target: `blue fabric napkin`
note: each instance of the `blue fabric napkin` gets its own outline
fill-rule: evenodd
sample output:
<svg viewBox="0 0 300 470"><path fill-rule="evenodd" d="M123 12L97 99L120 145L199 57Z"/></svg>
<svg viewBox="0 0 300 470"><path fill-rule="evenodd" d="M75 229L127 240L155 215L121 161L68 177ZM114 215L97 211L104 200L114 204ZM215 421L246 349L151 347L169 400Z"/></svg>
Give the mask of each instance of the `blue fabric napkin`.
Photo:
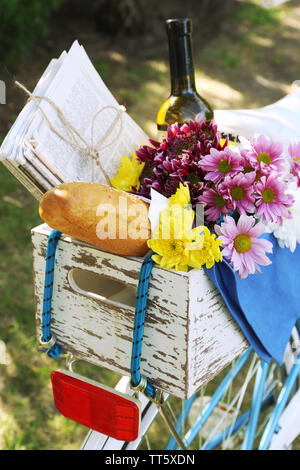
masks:
<svg viewBox="0 0 300 470"><path fill-rule="evenodd" d="M210 269L205 269L209 278L218 289L231 313L239 325L246 338L263 360L269 363L272 357L280 364L282 364L284 352L293 328L300 313L300 247L299 243L293 253L287 248L280 248L275 237L271 234L264 234L263 237L273 242L273 253L268 255L273 264L261 268L262 273L251 274L245 279L240 279L227 262L217 263Z"/></svg>

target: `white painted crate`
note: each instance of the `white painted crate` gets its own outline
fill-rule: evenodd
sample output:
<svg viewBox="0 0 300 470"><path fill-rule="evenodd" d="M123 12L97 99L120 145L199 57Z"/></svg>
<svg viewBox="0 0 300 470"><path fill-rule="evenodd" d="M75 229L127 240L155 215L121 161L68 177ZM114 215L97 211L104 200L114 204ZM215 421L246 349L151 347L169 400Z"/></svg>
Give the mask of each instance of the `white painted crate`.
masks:
<svg viewBox="0 0 300 470"><path fill-rule="evenodd" d="M145 325L141 365L141 372L157 387L173 395L183 398L188 398L204 384L208 382L248 346L247 341L228 311L220 295L202 270L193 270L187 273L171 271L154 266L151 277ZM63 235L57 249L53 295L52 330L65 351L69 351L77 357L125 375L130 375L130 363L134 315L134 302L142 259L119 256L102 251L92 246ZM37 327L37 335L41 336L41 321L47 239L52 229L44 224L32 229L33 256Z"/></svg>

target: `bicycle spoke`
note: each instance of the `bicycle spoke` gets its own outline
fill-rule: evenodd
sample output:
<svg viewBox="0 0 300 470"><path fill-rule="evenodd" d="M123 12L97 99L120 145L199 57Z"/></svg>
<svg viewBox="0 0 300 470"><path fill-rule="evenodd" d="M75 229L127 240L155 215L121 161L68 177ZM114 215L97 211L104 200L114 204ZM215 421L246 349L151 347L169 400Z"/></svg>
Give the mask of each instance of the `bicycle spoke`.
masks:
<svg viewBox="0 0 300 470"><path fill-rule="evenodd" d="M264 391L266 378L269 366L266 362L261 361L257 372L256 377L252 399L250 417L248 425L246 429L245 435L242 447L242 449L247 450L252 450L253 446L260 410L262 400Z"/></svg>
<svg viewBox="0 0 300 470"><path fill-rule="evenodd" d="M251 380L254 375L256 370L253 371L254 366L257 359L254 355L247 376L243 385L237 392L228 406L226 410L223 414L221 418L217 423L213 430L211 432L206 441L209 442L215 437L217 432L230 413L233 409L236 403L239 399L242 403L241 397L243 397L245 393L248 384ZM231 426L233 430L234 428L238 413L235 413L233 421ZM229 433L228 431L226 437L230 438L231 433L228 427ZM237 410L239 411L240 406Z"/></svg>
<svg viewBox="0 0 300 470"><path fill-rule="evenodd" d="M257 370L259 365L258 358L256 355L254 355L249 369L243 385L241 388L241 392L239 397L237 406L235 412L232 424L232 429L233 429L239 413L248 385L255 374ZM226 450L229 444L229 440L231 435L230 431L227 439L224 444L224 450Z"/></svg>

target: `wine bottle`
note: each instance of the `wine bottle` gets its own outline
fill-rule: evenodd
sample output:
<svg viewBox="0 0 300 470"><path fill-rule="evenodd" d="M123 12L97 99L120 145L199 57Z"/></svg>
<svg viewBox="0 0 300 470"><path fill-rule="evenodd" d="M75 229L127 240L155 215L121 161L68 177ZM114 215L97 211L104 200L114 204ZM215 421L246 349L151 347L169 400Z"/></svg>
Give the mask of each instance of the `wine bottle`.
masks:
<svg viewBox="0 0 300 470"><path fill-rule="evenodd" d="M168 99L163 103L158 112L157 119L157 127L159 135L166 130L168 125L176 122L181 125L200 114L203 120L209 121L213 119L213 111L208 102L201 97L197 92L195 82L195 76L193 60L192 41L192 22L188 17L181 19L167 19L166 24L168 38L171 84L171 93Z"/></svg>

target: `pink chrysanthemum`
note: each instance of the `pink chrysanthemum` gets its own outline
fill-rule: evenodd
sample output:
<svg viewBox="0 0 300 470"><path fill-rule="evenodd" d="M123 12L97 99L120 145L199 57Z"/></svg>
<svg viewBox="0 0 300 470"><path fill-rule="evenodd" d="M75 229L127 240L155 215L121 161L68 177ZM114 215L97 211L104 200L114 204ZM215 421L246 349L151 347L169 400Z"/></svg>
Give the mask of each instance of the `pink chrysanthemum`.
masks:
<svg viewBox="0 0 300 470"><path fill-rule="evenodd" d="M235 208L240 214L248 212L249 213L254 213L254 190L253 185L256 175L255 171L250 173L239 173L232 177L226 177L223 182L219 184L218 188L221 194L226 201L229 199Z"/></svg>
<svg viewBox="0 0 300 470"><path fill-rule="evenodd" d="M264 176L256 183L255 188L256 197L257 215L261 217L263 221L267 221L276 223L280 225L282 224L282 218L291 218L291 213L289 209L294 204L294 197L290 194L286 194L286 185L278 179L278 175L273 173L268 176Z"/></svg>
<svg viewBox="0 0 300 470"><path fill-rule="evenodd" d="M200 202L204 203L206 207L205 211L205 215L207 222L215 222L223 215L227 214L233 210L234 206L230 198L225 199L220 193L217 189L209 188L208 187L198 199Z"/></svg>
<svg viewBox="0 0 300 470"><path fill-rule="evenodd" d="M290 172L293 176L295 181L296 181L298 188L300 185L300 142L298 143L290 144L288 148L289 155L291 159L291 167Z"/></svg>
<svg viewBox="0 0 300 470"><path fill-rule="evenodd" d="M279 142L274 142L266 137L262 135L258 137L251 139L251 149L243 152L243 155L247 154L247 157L251 167L252 167L256 170L260 170L260 173L265 175L269 174L273 170L274 170L280 173L284 171L285 165L284 166L285 160L282 154L283 148L282 144Z"/></svg>
<svg viewBox="0 0 300 470"><path fill-rule="evenodd" d="M259 265L264 266L271 264L270 260L265 253L272 253L273 247L271 242L262 238L258 238L265 230L264 224L261 222L256 223L255 217L242 214L237 222L230 216L225 216L224 221L220 225L215 225L215 231L222 241L222 255L228 260L235 271L237 271L240 278L244 279L250 274L254 274L256 270L260 271Z"/></svg>
<svg viewBox="0 0 300 470"><path fill-rule="evenodd" d="M242 159L239 153L233 151L227 146L223 151L219 151L215 149L211 149L210 153L202 158L200 162L200 166L204 171L208 172L205 176L205 180L211 181L215 184L221 181L226 176L234 176L238 172L243 170Z"/></svg>

